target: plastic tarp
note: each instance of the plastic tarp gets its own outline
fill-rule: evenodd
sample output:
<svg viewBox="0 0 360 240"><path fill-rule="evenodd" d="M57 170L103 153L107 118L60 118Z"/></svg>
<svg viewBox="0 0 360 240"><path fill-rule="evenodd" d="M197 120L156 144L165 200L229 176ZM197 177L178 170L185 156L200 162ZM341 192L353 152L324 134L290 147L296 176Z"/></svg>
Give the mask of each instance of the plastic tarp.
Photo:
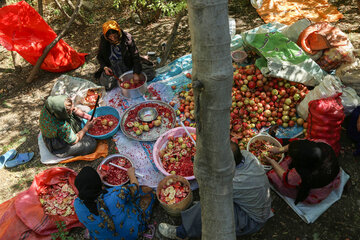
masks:
<svg viewBox="0 0 360 240"><path fill-rule="evenodd" d="M315 62L294 42L281 33L281 28L285 29L284 25L278 24L267 24L241 34L245 45L255 50L261 57L257 60L255 64L261 71L264 75L286 79L290 81L298 82L310 86L317 86L327 74L327 73L322 70L319 65Z"/></svg>
<svg viewBox="0 0 360 240"><path fill-rule="evenodd" d="M261 7L256 10L260 16L266 23L273 22L277 22L289 25L295 22L300 19L306 18L313 22L335 22L344 17L333 5L329 4L327 0L289 0L285 1L281 0L264 0L262 1L255 1L260 3L256 4L257 7L261 2Z"/></svg>
<svg viewBox="0 0 360 240"><path fill-rule="evenodd" d="M15 51L20 54L23 58L31 64L35 65L38 59L42 54L47 45L48 45L58 36L52 29L36 11L36 10L24 1L22 1L11 5L0 8L0 44L10 51ZM86 53L79 53L77 52L61 39L51 50L41 65L41 69L52 72L66 72L77 68L85 62Z"/></svg>

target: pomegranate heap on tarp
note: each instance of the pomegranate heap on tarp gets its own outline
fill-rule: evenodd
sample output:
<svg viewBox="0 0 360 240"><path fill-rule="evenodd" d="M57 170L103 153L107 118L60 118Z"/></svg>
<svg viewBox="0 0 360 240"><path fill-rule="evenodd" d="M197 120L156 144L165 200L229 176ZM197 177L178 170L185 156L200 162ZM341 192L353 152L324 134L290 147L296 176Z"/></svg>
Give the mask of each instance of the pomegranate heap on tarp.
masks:
<svg viewBox="0 0 360 240"><path fill-rule="evenodd" d="M243 131L253 128L260 129L265 126L279 125L285 128L297 125L303 125L304 120L296 117L296 105L300 103L309 90L303 84L292 82L278 78L266 78L261 73L254 65L249 65L245 67L239 66L233 74L234 83L232 91L231 122L231 132L237 133L240 139L247 134Z"/></svg>
<svg viewBox="0 0 360 240"><path fill-rule="evenodd" d="M282 156L281 152L276 154L269 152L269 149L273 148L275 145L267 141L263 140L257 140L253 142L251 142L249 149L250 152L259 159L262 164L267 165L269 165L268 164L264 162L266 156L278 162L279 162Z"/></svg>
<svg viewBox="0 0 360 240"><path fill-rule="evenodd" d="M172 204L180 202L187 197L190 191L190 188L186 185L179 181L174 181L173 179L169 179L163 187L160 192L159 197L161 201L169 205Z"/></svg>
<svg viewBox="0 0 360 240"><path fill-rule="evenodd" d="M193 169L193 158L196 152L196 148L189 136L185 133L180 137L169 136L168 141L165 148L161 149L159 152L159 156L161 160L163 166L166 172L173 174L179 175L185 177L194 176ZM196 139L195 133L190 135L195 139Z"/></svg>
<svg viewBox="0 0 360 240"><path fill-rule="evenodd" d="M44 210L45 214L49 215L68 216L75 214L73 203L76 197L75 192L70 184L63 182L51 185L47 185L43 188L39 194L39 199L42 206Z"/></svg>
<svg viewBox="0 0 360 240"><path fill-rule="evenodd" d="M109 115L105 115L97 117L95 123L91 129L89 129L88 133L92 135L99 136L104 135L112 131L118 124L119 120L114 116L110 114Z"/></svg>

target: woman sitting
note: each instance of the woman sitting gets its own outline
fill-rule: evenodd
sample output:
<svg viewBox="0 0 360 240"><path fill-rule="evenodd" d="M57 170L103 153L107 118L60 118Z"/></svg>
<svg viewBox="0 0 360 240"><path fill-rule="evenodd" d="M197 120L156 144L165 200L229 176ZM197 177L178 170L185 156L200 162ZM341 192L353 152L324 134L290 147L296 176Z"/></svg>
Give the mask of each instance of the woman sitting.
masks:
<svg viewBox="0 0 360 240"><path fill-rule="evenodd" d="M137 180L135 176L135 170L132 166L127 172L130 180L130 184L125 186L118 186L105 190L99 175L92 167L84 167L77 176L75 180L75 185L79 192L79 197L74 202L74 207L80 222L83 223L88 230L92 239L124 239L128 240L137 239L141 234L145 232L147 228L146 224L150 217L154 201L154 195L151 188L147 187L139 188Z"/></svg>
<svg viewBox="0 0 360 240"><path fill-rule="evenodd" d="M269 158L266 161L274 168L267 173L269 180L273 185L277 191L286 196L295 199L295 204L302 202L308 204L315 204L320 202L326 198L331 192L331 191L339 186L340 182L340 168L334 151L330 145L322 142L315 142L307 140L296 140L282 148L274 147L269 150L274 153L279 153L288 152L288 156L279 164L274 160Z"/></svg>
<svg viewBox="0 0 360 240"><path fill-rule="evenodd" d="M70 98L64 95L57 96L49 96L46 101L44 106L40 114L40 128L44 142L49 151L58 157L78 156L85 155L92 153L95 151L97 144L96 140L85 134L93 125L95 120L89 121L85 124L84 128L81 129L81 120L79 117L90 120L91 116L79 109L75 108Z"/></svg>

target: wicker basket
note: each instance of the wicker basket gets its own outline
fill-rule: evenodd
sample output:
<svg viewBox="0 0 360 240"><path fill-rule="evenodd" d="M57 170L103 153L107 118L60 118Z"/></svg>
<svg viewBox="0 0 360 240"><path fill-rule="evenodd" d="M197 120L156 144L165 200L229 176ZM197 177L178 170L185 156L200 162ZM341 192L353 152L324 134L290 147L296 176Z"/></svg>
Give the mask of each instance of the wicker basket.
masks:
<svg viewBox="0 0 360 240"><path fill-rule="evenodd" d="M251 143L258 140L263 140L269 142L275 146L278 147L282 147L281 143L271 136L266 133L263 133L259 134L250 139L247 145L247 151L249 151ZM264 169L267 171L271 170L272 168L272 166L268 165L263 165ZM283 160L284 156L284 153L282 153L281 159L277 162L279 163Z"/></svg>
<svg viewBox="0 0 360 240"><path fill-rule="evenodd" d="M181 211L183 211L187 209L191 204L193 200L193 194L190 187L190 182L189 184L188 180L181 176L177 175L171 175L167 176L159 182L156 192L156 194L157 198L160 203L160 204L166 211L169 215L174 216L180 216ZM173 179L175 181L179 181L183 183L185 185L189 187L190 191L188 195L181 201L177 203L171 204L170 205L165 203L161 201L159 196L161 190L166 183L169 179Z"/></svg>

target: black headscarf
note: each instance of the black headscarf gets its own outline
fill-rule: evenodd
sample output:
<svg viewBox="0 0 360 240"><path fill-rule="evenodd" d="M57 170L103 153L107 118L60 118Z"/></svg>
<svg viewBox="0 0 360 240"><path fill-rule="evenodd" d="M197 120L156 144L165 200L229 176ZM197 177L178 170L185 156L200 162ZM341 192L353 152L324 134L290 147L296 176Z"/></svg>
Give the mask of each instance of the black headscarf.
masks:
<svg viewBox="0 0 360 240"><path fill-rule="evenodd" d="M339 173L340 169L337 158L334 151L331 146L325 143L321 142L315 142L307 140L298 140L290 143L288 152L290 157L292 158L292 162L289 166L290 169L294 167L301 177L302 181L298 188L298 192L297 196L295 200L295 204L304 201L308 196L311 189L324 187L333 181Z"/></svg>
<svg viewBox="0 0 360 240"><path fill-rule="evenodd" d="M91 213L92 213L96 215L100 214L98 212L96 200L102 193L106 192L106 190L103 190L103 184L99 175L93 168L87 166L87 167L82 168L75 180L75 185L79 192L79 197L84 203Z"/></svg>

